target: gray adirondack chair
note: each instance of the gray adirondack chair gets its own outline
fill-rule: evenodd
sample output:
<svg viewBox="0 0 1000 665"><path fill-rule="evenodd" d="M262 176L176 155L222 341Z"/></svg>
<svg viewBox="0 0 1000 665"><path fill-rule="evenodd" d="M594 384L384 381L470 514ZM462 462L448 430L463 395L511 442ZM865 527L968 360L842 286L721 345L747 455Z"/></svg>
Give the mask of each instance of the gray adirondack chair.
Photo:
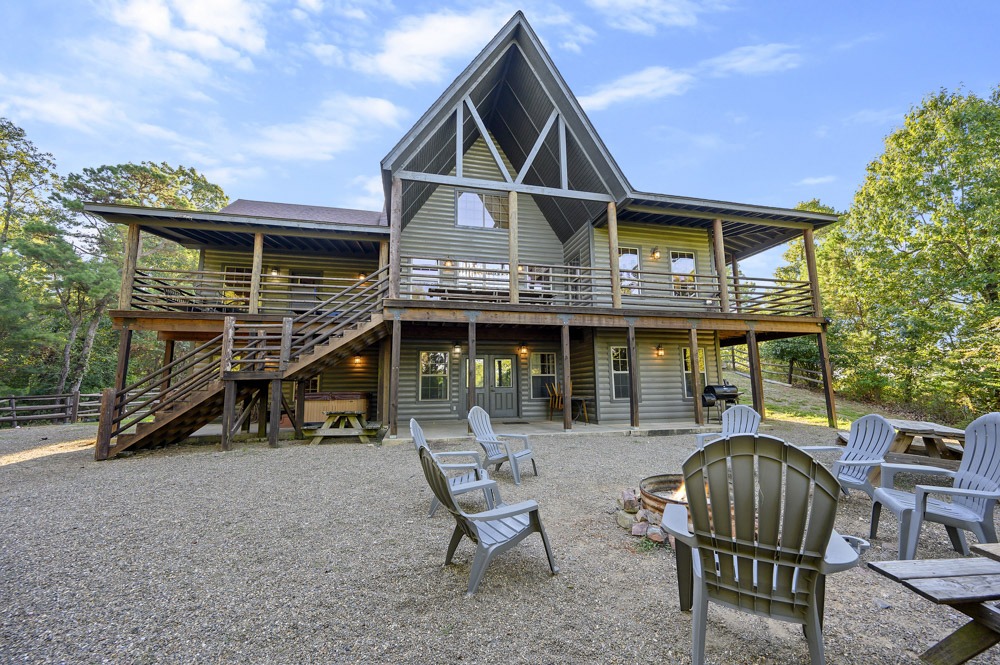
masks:
<svg viewBox="0 0 1000 665"><path fill-rule="evenodd" d="M690 456L682 465L693 531L688 528L688 510L677 504L666 505L662 523L665 530L693 549L694 601L692 612L692 664L704 663L707 607L709 601L742 611L804 625L812 664L823 665L822 616L825 575L853 567L859 559L857 552L833 529L840 488L833 474L800 449L770 436L738 435L710 442Z"/></svg>
<svg viewBox="0 0 1000 665"><path fill-rule="evenodd" d="M480 406L473 406L467 418L473 431L477 442L482 448L486 458L483 466L493 465L495 472L505 462L510 462L514 482L519 485L521 481L520 468L520 462L530 460L535 474L537 476L537 467L528 435L516 434L495 433L493 429L489 415ZM510 442L503 439L514 439L522 442L522 448L518 450L512 448Z"/></svg>
<svg viewBox="0 0 1000 665"><path fill-rule="evenodd" d="M482 490L488 509L492 509L501 501L497 483L491 479L481 463L479 453L475 451L446 451L432 453L439 462L442 469L447 470L458 470L458 474L448 475L448 480L453 495L458 495L477 490ZM415 419L410 419L410 429L415 448L419 454L421 447L429 448L425 436L421 427ZM433 516L440 503L436 496L432 497L428 518ZM458 458L471 458L472 462L454 462L442 463L441 459L455 459Z"/></svg>
<svg viewBox="0 0 1000 665"><path fill-rule="evenodd" d="M872 499L875 489L868 478L872 469L884 463L884 457L896 435L895 429L885 418L876 414L871 414L855 420L852 424L849 436L845 447L837 446L804 446L800 449L810 453L820 451L843 451L841 458L833 464L831 471L840 482L844 495L848 494L848 489L856 489L864 492Z"/></svg>
<svg viewBox="0 0 1000 665"><path fill-rule="evenodd" d="M922 465L882 464L882 486L874 491L870 537L875 538L882 506L886 507L896 516L899 523L898 550L900 559L914 559L920 531L925 521L936 522L944 525L955 550L965 555L970 554L963 531L972 531L981 542L998 542L993 515L995 505L1000 495L1000 413L990 413L975 420L966 428L964 450L959 470L953 471ZM895 474L901 472L918 473L952 478L952 487L917 485L914 492L893 489ZM944 497L950 497L950 501L930 497L935 494Z"/></svg>
<svg viewBox="0 0 1000 665"><path fill-rule="evenodd" d="M495 509L473 514L464 512L455 500L450 484L440 465L428 448L422 447L419 454L425 476L436 498L454 517L456 525L447 550L445 565L450 564L457 548L463 537L467 537L478 545L471 567L467 596L475 593L493 557L509 549L531 534L536 532L540 534L548 560L550 571L554 576L558 571L546 533L541 522L537 502L530 500L508 506L500 503Z"/></svg>
<svg viewBox="0 0 1000 665"><path fill-rule="evenodd" d="M700 449L707 441L738 434L756 434L762 417L753 408L743 405L734 405L722 413L721 420L721 432L696 433L697 445Z"/></svg>

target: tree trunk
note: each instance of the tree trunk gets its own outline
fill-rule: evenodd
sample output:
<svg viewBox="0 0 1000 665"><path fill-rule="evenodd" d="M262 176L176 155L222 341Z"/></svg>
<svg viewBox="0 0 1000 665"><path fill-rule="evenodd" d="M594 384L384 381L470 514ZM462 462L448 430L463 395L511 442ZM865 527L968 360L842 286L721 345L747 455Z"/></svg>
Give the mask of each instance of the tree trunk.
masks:
<svg viewBox="0 0 1000 665"><path fill-rule="evenodd" d="M68 317L71 325L63 351L62 365L56 390L57 394L64 394L70 368L72 347L78 334L79 329L82 323L82 318L76 317Z"/></svg>
<svg viewBox="0 0 1000 665"><path fill-rule="evenodd" d="M70 392L75 393L79 393L83 379L88 368L89 362L97 332L102 318L108 306L108 299L102 299L98 304L88 323L87 329L85 335L82 348L73 372L73 382Z"/></svg>

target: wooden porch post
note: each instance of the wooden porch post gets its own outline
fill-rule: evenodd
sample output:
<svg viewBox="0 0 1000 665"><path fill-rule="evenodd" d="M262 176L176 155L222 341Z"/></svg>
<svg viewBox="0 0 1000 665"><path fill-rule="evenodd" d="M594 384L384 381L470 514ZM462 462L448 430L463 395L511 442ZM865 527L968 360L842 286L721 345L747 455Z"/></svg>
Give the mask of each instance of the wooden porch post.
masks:
<svg viewBox="0 0 1000 665"><path fill-rule="evenodd" d="M609 262L611 274L612 304L614 308L622 308L621 293L621 280L618 253L617 208L615 202L609 202L607 206L609 253Z"/></svg>
<svg viewBox="0 0 1000 665"><path fill-rule="evenodd" d="M272 379L270 382L270 417L269 415L270 426L268 432L268 442L270 447L278 447L280 427L282 394L281 379Z"/></svg>
<svg viewBox="0 0 1000 665"><path fill-rule="evenodd" d="M824 387L824 393L827 411L828 423L831 428L837 428L837 418L833 385L832 367L830 361L828 344L826 338L826 324L824 323L821 331L817 336Z"/></svg>
<svg viewBox="0 0 1000 665"><path fill-rule="evenodd" d="M820 297L815 253L813 229L810 227L803 230L803 239L804 251L807 267L812 297L813 308L815 316L823 316L822 305Z"/></svg>
<svg viewBox="0 0 1000 665"><path fill-rule="evenodd" d="M564 322L561 328L562 383L563 387L562 391L563 397L563 424L565 432L572 430L572 394L570 389L571 383L570 331L568 322Z"/></svg>
<svg viewBox="0 0 1000 665"><path fill-rule="evenodd" d="M259 381L258 398L258 403L257 438L262 439L267 436L268 406L269 381Z"/></svg>
<svg viewBox="0 0 1000 665"><path fill-rule="evenodd" d="M734 255L731 256L731 262L733 277L733 286L734 292L733 294L735 307L734 311L738 313L741 309L741 295L739 281L739 267L737 257Z"/></svg>
<svg viewBox="0 0 1000 665"><path fill-rule="evenodd" d="M638 358L636 338L634 324L630 322L627 329L628 359L628 364L630 388L630 424L633 429L639 427L639 393Z"/></svg>
<svg viewBox="0 0 1000 665"><path fill-rule="evenodd" d="M765 413L763 386L759 349L755 331L749 330L747 334L748 360L748 366L750 377L752 397L752 406L764 419Z"/></svg>
<svg viewBox="0 0 1000 665"><path fill-rule="evenodd" d="M727 274L725 258L723 228L721 219L715 219L713 223L713 237L714 243L715 265L719 283L719 287L721 311L724 313L730 313L730 307Z"/></svg>
<svg viewBox="0 0 1000 665"><path fill-rule="evenodd" d="M110 443L112 428L112 420L114 417L114 404L116 391L112 388L106 388L102 390L100 405L99 423L96 440L95 449L95 460L100 461L108 459L110 452Z"/></svg>
<svg viewBox="0 0 1000 665"><path fill-rule="evenodd" d="M304 415L305 399L305 394L309 381L308 379L298 379L295 385L295 436L297 440L303 438Z"/></svg>
<svg viewBox="0 0 1000 665"><path fill-rule="evenodd" d="M401 321L397 312L393 317L392 326L389 385L389 400L388 417L389 435L394 438L397 436L398 425L399 379L401 348Z"/></svg>
<svg viewBox="0 0 1000 665"><path fill-rule="evenodd" d="M476 347L477 343L476 333L477 334L475 317L470 317L468 325L468 354L467 379L467 411L471 411L472 407L476 405L476 398L475 394L476 388L476 381L475 360L477 351Z"/></svg>
<svg viewBox="0 0 1000 665"><path fill-rule="evenodd" d="M236 381L232 380L228 380L224 382L224 398L222 420L222 424L221 447L223 451L228 451L232 449L232 440L234 433L236 395L237 391L236 386Z"/></svg>
<svg viewBox="0 0 1000 665"><path fill-rule="evenodd" d="M518 271L519 257L518 208L518 196L516 191L510 190L508 194L509 258L509 280L510 302L516 305L519 301L519 294Z"/></svg>
<svg viewBox="0 0 1000 665"><path fill-rule="evenodd" d="M254 238L253 261L252 266L251 281L248 313L253 314L258 313L260 296L263 249L264 233L255 233Z"/></svg>
<svg viewBox="0 0 1000 665"><path fill-rule="evenodd" d="M386 241L380 241L379 246L379 257L378 268L381 269L388 265L389 259L389 243Z"/></svg>
<svg viewBox="0 0 1000 665"><path fill-rule="evenodd" d="M115 382L115 387L116 393L121 393L127 385L127 375L130 359L132 336L133 332L126 323L120 332L118 356L116 369ZM114 408L115 413L117 413L117 402Z"/></svg>
<svg viewBox="0 0 1000 665"><path fill-rule="evenodd" d="M389 340L383 339L380 343L380 351L379 355L380 359L379 371L380 375L378 387L379 386L377 414L377 420L382 423L388 423L388 409L390 377L390 345Z"/></svg>
<svg viewBox="0 0 1000 665"><path fill-rule="evenodd" d="M123 271L119 299L119 309L125 310L130 309L131 296L133 291L135 275L139 258L140 246L140 228L138 224L129 224L127 230Z"/></svg>
<svg viewBox="0 0 1000 665"><path fill-rule="evenodd" d="M696 328L692 327L689 332L689 350L691 366L691 381L695 416L695 420L698 425L704 424L704 412L703 405L701 400L703 387L701 383L699 359L698 354L699 348Z"/></svg>
<svg viewBox="0 0 1000 665"><path fill-rule="evenodd" d="M162 367L165 367L169 365L174 361L175 351L175 346L176 342L172 339L165 340L163 363L162 361ZM171 376L169 373L166 378L166 381L162 390L165 391L169 389Z"/></svg>
<svg viewBox="0 0 1000 665"><path fill-rule="evenodd" d="M400 244L402 221L402 182L400 178L393 176L391 188L390 211L389 270L388 299L399 299L401 266L400 261ZM395 428L394 420L392 427ZM394 428L392 433L396 434Z"/></svg>

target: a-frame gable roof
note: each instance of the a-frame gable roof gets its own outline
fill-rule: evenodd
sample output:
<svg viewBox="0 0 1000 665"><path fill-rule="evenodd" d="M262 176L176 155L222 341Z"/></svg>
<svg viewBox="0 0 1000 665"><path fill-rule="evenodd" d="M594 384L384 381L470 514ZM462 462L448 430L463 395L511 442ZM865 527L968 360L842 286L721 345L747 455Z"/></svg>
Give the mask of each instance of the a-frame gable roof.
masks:
<svg viewBox="0 0 1000 665"><path fill-rule="evenodd" d="M403 194L403 224L413 216L437 185L460 181L462 156L479 137L484 139L500 162L499 151L512 163L512 174L500 167L511 189L548 194L534 198L558 235L563 239L604 210L607 201L621 201L632 189L522 13L518 11L381 162L385 193L388 201L393 174L405 174Z"/></svg>

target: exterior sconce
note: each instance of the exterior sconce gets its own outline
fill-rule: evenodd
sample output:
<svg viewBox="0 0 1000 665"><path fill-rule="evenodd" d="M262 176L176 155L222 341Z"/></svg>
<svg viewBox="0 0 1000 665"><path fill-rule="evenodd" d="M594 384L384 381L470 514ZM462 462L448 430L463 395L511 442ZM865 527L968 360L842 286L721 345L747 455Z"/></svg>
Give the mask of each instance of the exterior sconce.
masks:
<svg viewBox="0 0 1000 665"><path fill-rule="evenodd" d="M454 261L450 258L446 258L444 262L444 267L451 267L454 265Z"/></svg>
<svg viewBox="0 0 1000 665"><path fill-rule="evenodd" d="M462 346L459 342L455 342L453 346L453 351L455 355L459 355L460 354L462 350Z"/></svg>
<svg viewBox="0 0 1000 665"><path fill-rule="evenodd" d="M662 344L658 344L655 349L655 356L658 357L663 357L665 352L663 347Z"/></svg>
<svg viewBox="0 0 1000 665"><path fill-rule="evenodd" d="M278 276L279 274L279 272L278 268L272 268L270 271L270 275L273 276Z"/></svg>
<svg viewBox="0 0 1000 665"><path fill-rule="evenodd" d="M357 275L357 279L359 280L363 280L366 278L366 274L362 272L359 272Z"/></svg>
<svg viewBox="0 0 1000 665"><path fill-rule="evenodd" d="M362 357L360 355L356 355L354 358L354 363L357 367L357 365L361 365L362 361Z"/></svg>
<svg viewBox="0 0 1000 665"><path fill-rule="evenodd" d="M652 248L650 254L650 258L654 260L659 260L661 257L661 252L658 246Z"/></svg>
<svg viewBox="0 0 1000 665"><path fill-rule="evenodd" d="M526 355L528 351L526 344L522 343L521 343L518 348L519 354L524 355Z"/></svg>

